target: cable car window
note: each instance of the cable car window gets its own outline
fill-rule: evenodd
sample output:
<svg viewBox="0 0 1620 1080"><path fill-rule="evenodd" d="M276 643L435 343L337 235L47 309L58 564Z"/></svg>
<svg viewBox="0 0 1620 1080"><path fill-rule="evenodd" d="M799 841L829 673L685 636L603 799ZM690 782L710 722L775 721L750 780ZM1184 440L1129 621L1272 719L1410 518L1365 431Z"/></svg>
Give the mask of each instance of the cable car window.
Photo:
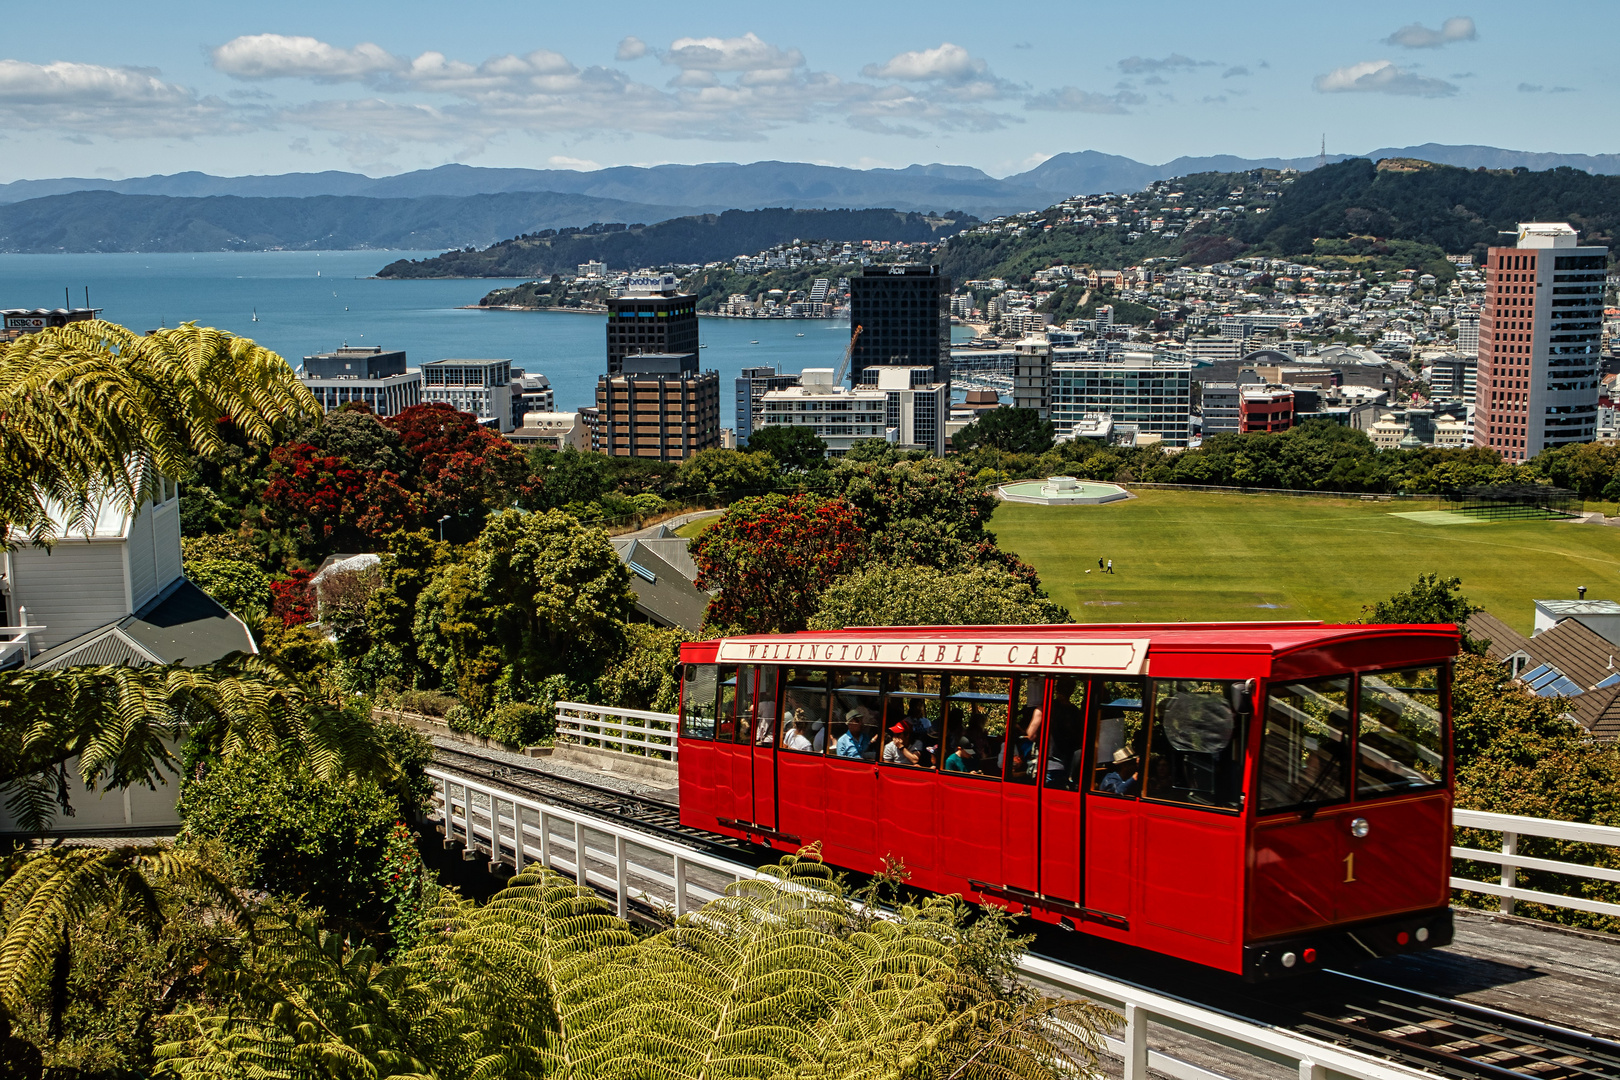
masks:
<svg viewBox="0 0 1620 1080"><path fill-rule="evenodd" d="M804 753L824 753L828 735L829 700L828 687L828 672L823 669L790 668L785 671L783 678L783 706L781 719L782 727L777 744L785 751Z"/></svg>
<svg viewBox="0 0 1620 1080"><path fill-rule="evenodd" d="M774 739L777 720L777 689L779 668L771 665L759 665L752 668L753 705L751 713L747 713L747 702L739 714L738 743L750 742L750 730L752 734L751 741L757 745L771 745ZM746 714L751 716L751 725L745 728L740 718Z"/></svg>
<svg viewBox="0 0 1620 1080"><path fill-rule="evenodd" d="M832 716L832 729L838 736L829 742L829 755L839 758L875 762L882 746L878 725L881 707L882 671L861 672L844 670L832 672L833 701Z"/></svg>
<svg viewBox="0 0 1620 1080"><path fill-rule="evenodd" d="M1044 772L1040 755L1042 729L1044 725L1044 700L1047 680L1043 678L1015 679L1014 701L1015 709L1003 751L1006 782L1033 785Z"/></svg>
<svg viewBox="0 0 1620 1080"><path fill-rule="evenodd" d="M1086 683L1072 678L1059 678L1054 680L1050 721L1048 725L1045 782L1046 788L1073 791L1078 790L1083 766L1083 747L1084 713Z"/></svg>
<svg viewBox="0 0 1620 1080"><path fill-rule="evenodd" d="M1440 784L1445 780L1445 721L1440 667L1425 667L1363 674L1360 679L1356 795L1362 797L1408 791Z"/></svg>
<svg viewBox="0 0 1620 1080"><path fill-rule="evenodd" d="M1144 681L1140 679L1113 680L1095 679L1091 681L1089 716L1091 736L1089 764L1090 790L1095 793L1132 798L1140 794L1140 765L1146 734L1144 699Z"/></svg>
<svg viewBox="0 0 1620 1080"><path fill-rule="evenodd" d="M681 731L684 738L712 740L715 732L715 715L718 685L718 670L715 665L688 664L683 669L681 703Z"/></svg>
<svg viewBox="0 0 1620 1080"><path fill-rule="evenodd" d="M1242 807L1243 724L1234 704L1239 701L1242 684L1209 680L1156 680L1154 684L1153 736L1148 759L1144 796L1151 800L1233 810Z"/></svg>
<svg viewBox="0 0 1620 1080"><path fill-rule="evenodd" d="M742 745L751 745L754 740L754 703L760 669L756 664L738 667L736 697L734 709L733 742Z"/></svg>
<svg viewBox="0 0 1620 1080"><path fill-rule="evenodd" d="M717 741L729 743L734 740L736 706L738 679L738 667L719 667L719 692L716 723L716 735Z"/></svg>
<svg viewBox="0 0 1620 1080"><path fill-rule="evenodd" d="M1007 728L1010 687L1010 679L974 675L951 675L948 680L944 771L976 776L990 780L1000 780L1001 749Z"/></svg>
<svg viewBox="0 0 1620 1080"><path fill-rule="evenodd" d="M935 767L943 724L941 714L941 676L936 673L890 673L882 729L883 747L880 759L886 764L929 769Z"/></svg>
<svg viewBox="0 0 1620 1080"><path fill-rule="evenodd" d="M1349 707L1349 676L1269 686L1261 756L1260 810L1271 811L1343 801L1347 794Z"/></svg>

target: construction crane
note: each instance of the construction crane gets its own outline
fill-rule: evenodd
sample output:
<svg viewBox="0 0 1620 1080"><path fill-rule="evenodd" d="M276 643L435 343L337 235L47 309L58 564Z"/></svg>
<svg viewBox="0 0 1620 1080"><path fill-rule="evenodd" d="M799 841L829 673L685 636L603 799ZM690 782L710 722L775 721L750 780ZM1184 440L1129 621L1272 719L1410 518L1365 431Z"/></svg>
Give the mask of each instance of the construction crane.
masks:
<svg viewBox="0 0 1620 1080"><path fill-rule="evenodd" d="M855 325L852 334L843 356L842 361L833 385L842 385L850 364L854 348L863 328L863 325Z"/></svg>

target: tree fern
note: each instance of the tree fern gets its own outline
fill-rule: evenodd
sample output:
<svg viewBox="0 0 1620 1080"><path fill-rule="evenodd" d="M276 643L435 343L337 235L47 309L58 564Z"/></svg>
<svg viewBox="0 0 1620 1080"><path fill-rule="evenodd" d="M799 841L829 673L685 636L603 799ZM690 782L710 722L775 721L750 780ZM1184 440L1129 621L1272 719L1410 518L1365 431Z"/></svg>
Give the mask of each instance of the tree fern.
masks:
<svg viewBox="0 0 1620 1080"><path fill-rule="evenodd" d="M60 766L76 756L79 777L90 790L141 784L154 788L178 769L171 749L185 733L210 751L225 756L252 753L291 755L307 760L319 776L386 771L391 763L375 751L370 724L306 689L293 674L268 657L237 655L207 667L16 669L0 672L0 786L8 808L25 829L41 830L57 808L65 808L65 786L58 781Z"/></svg>
<svg viewBox="0 0 1620 1080"><path fill-rule="evenodd" d="M318 415L318 403L280 356L250 340L191 323L143 336L110 322L85 321L23 337L0 349L0 353L0 526L26 533L37 543L48 543L54 534L53 509L74 532L86 529L103 499L130 513L155 490L158 476L184 477L196 455L209 456L225 448L217 426L227 419L249 438L267 441L300 416Z"/></svg>
<svg viewBox="0 0 1620 1080"><path fill-rule="evenodd" d="M1085 1074L1110 1013L1091 1006L1000 990L968 961L961 903L937 897L882 920L867 920L836 879L814 859L786 860L761 880L745 881L661 933L640 940L594 893L548 871L523 875L481 907L447 893L430 918L429 940L384 969L366 949L343 951L308 927L262 946L225 1012L192 1018L193 1036L164 1049L166 1073L189 1078L244 1075L268 1077L419 1075L474 1080L545 1076L575 1080L724 1080L745 1077L985 1077L1016 1080Z"/></svg>
<svg viewBox="0 0 1620 1080"><path fill-rule="evenodd" d="M162 918L156 889L166 882L185 882L211 898L224 918L239 918L244 910L235 895L200 859L190 853L157 846L132 846L109 849L51 849L12 858L0 886L0 1004L15 1012L22 1004L23 989L50 969L63 946L66 925L109 894L122 896L127 914L152 921Z"/></svg>

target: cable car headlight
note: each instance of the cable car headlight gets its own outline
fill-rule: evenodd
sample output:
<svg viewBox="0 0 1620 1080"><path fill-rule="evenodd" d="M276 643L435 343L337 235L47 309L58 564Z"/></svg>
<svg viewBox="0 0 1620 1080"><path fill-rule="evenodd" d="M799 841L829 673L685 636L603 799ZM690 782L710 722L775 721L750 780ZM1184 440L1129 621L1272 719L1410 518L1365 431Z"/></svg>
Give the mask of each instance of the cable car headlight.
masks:
<svg viewBox="0 0 1620 1080"><path fill-rule="evenodd" d="M1365 818L1357 817L1350 822L1350 831L1352 835L1357 838L1364 838L1370 833L1370 827L1369 823Z"/></svg>
<svg viewBox="0 0 1620 1080"><path fill-rule="evenodd" d="M1294 967L1297 962L1297 958L1295 952L1289 951L1282 954L1280 961L1283 967L1288 968Z"/></svg>
<svg viewBox="0 0 1620 1080"><path fill-rule="evenodd" d="M1421 927L1416 930L1414 935L1419 942L1426 942L1430 936L1430 930L1426 927Z"/></svg>

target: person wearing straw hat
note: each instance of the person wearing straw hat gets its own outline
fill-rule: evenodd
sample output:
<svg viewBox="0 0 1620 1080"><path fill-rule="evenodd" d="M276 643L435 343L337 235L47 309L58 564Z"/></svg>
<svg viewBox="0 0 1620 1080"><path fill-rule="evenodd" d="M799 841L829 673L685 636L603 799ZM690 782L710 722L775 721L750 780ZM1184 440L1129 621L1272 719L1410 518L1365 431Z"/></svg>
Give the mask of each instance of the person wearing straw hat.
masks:
<svg viewBox="0 0 1620 1080"><path fill-rule="evenodd" d="M1110 793L1125 796L1136 796L1139 787L1138 768L1138 759L1129 749L1122 747L1114 751L1109 770L1101 781L1100 790Z"/></svg>

